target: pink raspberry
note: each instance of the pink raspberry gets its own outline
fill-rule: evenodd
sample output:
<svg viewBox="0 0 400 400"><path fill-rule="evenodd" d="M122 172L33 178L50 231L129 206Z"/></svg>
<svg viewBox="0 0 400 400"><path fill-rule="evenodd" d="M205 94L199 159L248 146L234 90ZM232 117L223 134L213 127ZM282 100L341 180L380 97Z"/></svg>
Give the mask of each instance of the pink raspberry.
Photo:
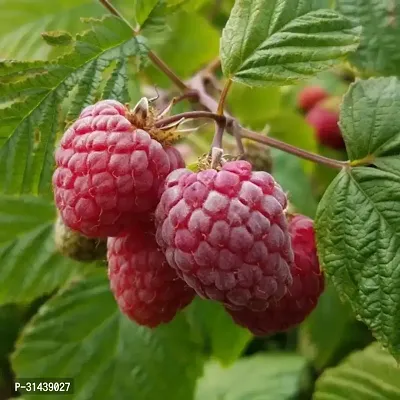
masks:
<svg viewBox="0 0 400 400"><path fill-rule="evenodd" d="M309 86L302 89L299 94L297 100L297 104L300 109L304 111L308 111L312 109L316 104L325 99L329 97L329 93L326 90L319 86Z"/></svg>
<svg viewBox="0 0 400 400"><path fill-rule="evenodd" d="M339 150L345 149L345 143L339 125L339 111L325 106L325 103L320 103L308 112L306 116L306 120L314 129L317 141L321 144L328 147Z"/></svg>
<svg viewBox="0 0 400 400"><path fill-rule="evenodd" d="M152 327L171 321L177 312L191 302L195 295L194 291L185 284L177 275L174 269L170 267L155 240L155 231L153 226L143 224L139 227L131 227L129 231L118 237L108 239L108 248L109 278L112 291L122 312L141 325Z"/></svg>
<svg viewBox="0 0 400 400"><path fill-rule="evenodd" d="M265 310L269 302L279 300L286 292L286 288L291 282L289 266L293 260L293 255L284 210L287 204L286 196L270 174L262 171L252 172L251 164L245 161L226 162L220 171L210 169L195 173L185 169L176 170L168 176L160 202L156 210L157 240L165 253L169 264L175 268L180 276L202 297L222 302L228 307L234 309L249 308L253 310Z"/></svg>
<svg viewBox="0 0 400 400"><path fill-rule="evenodd" d="M269 308L262 312L253 312L246 310L234 311L227 309L233 318L235 322L247 328L256 335L265 335L276 332L284 331L301 323L311 312L317 304L319 297L324 289L324 276L320 268L318 260L314 234L313 221L309 218L302 215L297 215L291 219L289 226L289 230L291 237L294 254L294 262L291 267L293 282L289 288L287 294L278 302L269 306Z"/></svg>
<svg viewBox="0 0 400 400"><path fill-rule="evenodd" d="M134 127L129 120L129 110L117 101L104 100L84 109L79 117L64 134L55 156L57 167L53 176L53 184L56 204L64 222L68 227L90 237L99 237L114 236L133 223L139 215L154 211L159 198L159 189L169 172L185 165L177 150L165 148L145 131Z"/></svg>

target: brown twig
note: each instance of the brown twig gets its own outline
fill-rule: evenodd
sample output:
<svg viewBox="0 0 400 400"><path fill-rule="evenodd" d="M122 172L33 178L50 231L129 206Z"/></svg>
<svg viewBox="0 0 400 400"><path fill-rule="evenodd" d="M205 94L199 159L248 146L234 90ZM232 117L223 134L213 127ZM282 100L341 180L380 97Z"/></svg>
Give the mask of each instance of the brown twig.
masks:
<svg viewBox="0 0 400 400"><path fill-rule="evenodd" d="M148 54L149 59L176 85L179 90L185 91L189 89L183 80L181 80L177 74L162 60L152 51L149 49ZM99 0L100 3L112 14L116 16L122 20L131 28L134 35L136 35L139 33L121 13L107 0Z"/></svg>

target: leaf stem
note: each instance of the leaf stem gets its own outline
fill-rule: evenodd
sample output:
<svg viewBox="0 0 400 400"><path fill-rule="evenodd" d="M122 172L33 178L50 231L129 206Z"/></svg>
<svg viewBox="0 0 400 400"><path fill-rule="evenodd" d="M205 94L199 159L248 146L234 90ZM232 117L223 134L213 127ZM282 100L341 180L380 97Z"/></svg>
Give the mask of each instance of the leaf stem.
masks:
<svg viewBox="0 0 400 400"><path fill-rule="evenodd" d="M159 58L153 51L149 50L148 52L148 56L155 66L159 68L177 87L179 89L184 91L189 89L188 87L169 66L166 65L164 61ZM126 18L107 0L99 0L100 3L112 14L116 16L126 23L132 30L133 34L137 35L138 33Z"/></svg>
<svg viewBox="0 0 400 400"><path fill-rule="evenodd" d="M223 115L224 113L224 107L227 96L233 82L229 78L225 85L221 94L220 99L218 104L217 113L219 115Z"/></svg>

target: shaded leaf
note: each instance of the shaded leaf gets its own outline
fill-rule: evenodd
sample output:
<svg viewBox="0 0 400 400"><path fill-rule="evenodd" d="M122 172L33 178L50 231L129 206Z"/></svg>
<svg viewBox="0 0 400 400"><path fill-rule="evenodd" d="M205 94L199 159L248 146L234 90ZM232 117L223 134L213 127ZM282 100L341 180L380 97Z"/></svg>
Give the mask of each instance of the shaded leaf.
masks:
<svg viewBox="0 0 400 400"><path fill-rule="evenodd" d="M322 376L317 380L315 392L313 396L313 400L372 400L378 399L393 400L400 398L399 367L390 355L385 351L380 348L379 344L375 343L366 348L365 350L353 353L349 358L338 366L334 368L326 370Z"/></svg>
<svg viewBox="0 0 400 400"><path fill-rule="evenodd" d="M277 354L271 353L267 355L258 355L241 359L235 363L232 367L225 369L216 364L211 362L206 367L204 376L200 379L197 390L196 400L218 400L222 399L227 400L256 400L260 399L265 400L288 400L293 398L299 392L301 379L306 365L305 359L300 356L292 354Z"/></svg>
<svg viewBox="0 0 400 400"><path fill-rule="evenodd" d="M71 260L64 258L54 250L53 225L55 214L54 207L50 202L30 196L19 197L5 196L0 196L0 282L0 303L17 302L28 302L44 294L48 294L71 278L77 275L82 266Z"/></svg>
<svg viewBox="0 0 400 400"><path fill-rule="evenodd" d="M365 0L336 0L336 7L342 14L352 19L363 27L360 45L355 53L351 55L350 60L363 73L368 76L373 75L400 75L400 50L398 46L398 42L400 37L400 10L399 5L396 0L375 1Z"/></svg>
<svg viewBox="0 0 400 400"><path fill-rule="evenodd" d="M49 300L40 310L36 317L29 323L18 343L12 361L17 377L74 377L74 399L110 399L131 400L133 395L139 399L187 400L192 396L196 380L202 369L202 358L198 343L194 340L190 328L183 315L178 316L173 322L159 327L154 330L136 325L121 314L109 289L109 283L107 277L95 277L79 283ZM63 399L63 395L53 395L54 399ZM40 399L40 395L32 395L31 399Z"/></svg>

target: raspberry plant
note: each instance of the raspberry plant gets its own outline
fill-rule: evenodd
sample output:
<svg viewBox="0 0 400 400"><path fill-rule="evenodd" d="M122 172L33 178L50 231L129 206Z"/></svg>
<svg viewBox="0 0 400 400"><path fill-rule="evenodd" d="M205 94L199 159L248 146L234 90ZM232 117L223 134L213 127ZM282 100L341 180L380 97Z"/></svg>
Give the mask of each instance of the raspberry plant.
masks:
<svg viewBox="0 0 400 400"><path fill-rule="evenodd" d="M399 399L400 317L400 227L400 121L397 111L400 106L398 31L399 8L396 1L338 0L127 0L24 1L0 2L0 120L0 398L18 398L13 385L15 378L74 378L74 399L200 400L227 399ZM64 398L53 393L48 398Z"/></svg>

